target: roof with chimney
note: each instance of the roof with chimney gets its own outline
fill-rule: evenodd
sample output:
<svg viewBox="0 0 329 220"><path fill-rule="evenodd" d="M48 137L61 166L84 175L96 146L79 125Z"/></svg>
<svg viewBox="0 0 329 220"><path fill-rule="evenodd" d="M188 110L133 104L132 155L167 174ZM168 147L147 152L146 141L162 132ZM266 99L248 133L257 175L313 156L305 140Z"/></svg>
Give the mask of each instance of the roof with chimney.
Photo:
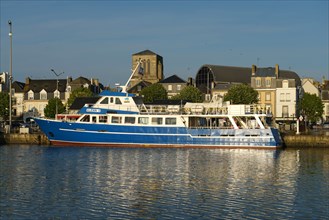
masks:
<svg viewBox="0 0 329 220"><path fill-rule="evenodd" d="M53 93L57 88L57 79L46 79L48 80L42 79L33 79L27 78L26 81L24 89L25 92L27 92L30 90L34 91L32 92L38 93L44 89L46 92L50 92ZM65 92L66 90L67 79L58 79L58 88L59 92Z"/></svg>
<svg viewBox="0 0 329 220"><path fill-rule="evenodd" d="M251 84L252 68L244 67L227 66L211 65L206 64L201 67L197 73L196 78L196 83L199 77L205 77L201 75L207 74L209 72L213 77L214 82L219 83L242 83ZM288 70L279 70L279 79L295 79L296 82L296 86L300 86L301 82L300 77L295 72ZM256 76L265 77L270 76L275 78L275 68L271 67L264 68L256 68Z"/></svg>

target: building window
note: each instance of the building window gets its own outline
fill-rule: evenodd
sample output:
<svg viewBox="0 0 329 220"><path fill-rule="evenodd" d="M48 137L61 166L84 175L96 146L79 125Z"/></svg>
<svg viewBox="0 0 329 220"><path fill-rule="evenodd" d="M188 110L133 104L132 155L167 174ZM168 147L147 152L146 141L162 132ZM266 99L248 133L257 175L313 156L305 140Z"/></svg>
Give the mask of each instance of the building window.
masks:
<svg viewBox="0 0 329 220"><path fill-rule="evenodd" d="M280 93L280 102L284 102L285 100L285 96L284 98L285 94L284 93Z"/></svg>
<svg viewBox="0 0 329 220"><path fill-rule="evenodd" d="M172 85L168 85L168 91L172 91Z"/></svg>
<svg viewBox="0 0 329 220"><path fill-rule="evenodd" d="M286 101L288 102L292 101L290 99L290 93L286 93Z"/></svg>
<svg viewBox="0 0 329 220"><path fill-rule="evenodd" d="M177 85L177 91L180 91L181 89L181 85Z"/></svg>
<svg viewBox="0 0 329 220"><path fill-rule="evenodd" d="M271 87L271 79L269 78L270 79L266 79L265 84L266 82L266 87Z"/></svg>
<svg viewBox="0 0 329 220"><path fill-rule="evenodd" d="M282 87L284 88L288 88L288 81L286 80L285 79L282 83Z"/></svg>
<svg viewBox="0 0 329 220"><path fill-rule="evenodd" d="M137 91L140 92L142 89L141 85L138 85L137 87Z"/></svg>
<svg viewBox="0 0 329 220"><path fill-rule="evenodd" d="M285 118L289 117L289 115L288 106L282 106L282 117Z"/></svg>
<svg viewBox="0 0 329 220"><path fill-rule="evenodd" d="M258 78L256 80L256 87L261 87L261 80L262 79Z"/></svg>
<svg viewBox="0 0 329 220"><path fill-rule="evenodd" d="M28 93L28 100L34 100L34 92L30 90Z"/></svg>
<svg viewBox="0 0 329 220"><path fill-rule="evenodd" d="M270 101L271 99L271 93L266 93L265 98L266 101Z"/></svg>
<svg viewBox="0 0 329 220"><path fill-rule="evenodd" d="M60 100L60 93L57 89L54 93L54 98L59 98Z"/></svg>
<svg viewBox="0 0 329 220"><path fill-rule="evenodd" d="M47 92L43 89L40 93L40 100L47 100Z"/></svg>

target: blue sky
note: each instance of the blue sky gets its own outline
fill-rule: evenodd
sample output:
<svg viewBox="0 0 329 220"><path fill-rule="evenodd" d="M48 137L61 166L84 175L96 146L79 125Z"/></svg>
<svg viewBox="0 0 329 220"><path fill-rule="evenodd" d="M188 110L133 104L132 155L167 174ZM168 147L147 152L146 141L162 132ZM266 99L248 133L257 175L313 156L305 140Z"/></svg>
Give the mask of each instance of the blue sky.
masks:
<svg viewBox="0 0 329 220"><path fill-rule="evenodd" d="M186 80L190 75L194 78L199 68L205 64L250 67L254 64L264 67L279 65L281 69L296 71L301 77L310 77L320 80L324 77L329 78L328 50L328 30L329 10L328 1L216 1L72 1L9 1L1 0L0 5L1 31L0 35L1 55L0 72L9 71L9 30L8 19L13 22L13 75L15 80L24 82L26 77L37 79L45 79L56 78L50 70L52 67L57 73L64 72L62 78L84 76L88 78L98 78L103 84L112 86L116 83L125 83L131 72L131 55L138 52L148 49L162 56L164 60L164 73L166 77L176 74Z"/></svg>

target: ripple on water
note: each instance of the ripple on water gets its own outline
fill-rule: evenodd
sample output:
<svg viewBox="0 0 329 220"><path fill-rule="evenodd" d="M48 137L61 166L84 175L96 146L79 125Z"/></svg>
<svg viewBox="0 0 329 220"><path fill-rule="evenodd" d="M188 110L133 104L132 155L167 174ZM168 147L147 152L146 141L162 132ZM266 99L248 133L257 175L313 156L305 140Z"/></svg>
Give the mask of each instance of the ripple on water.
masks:
<svg viewBox="0 0 329 220"><path fill-rule="evenodd" d="M0 219L38 218L43 219L78 219L82 218L97 219L240 219L298 219L302 218L323 219L329 215L326 205L328 199L329 171L329 150L297 151L298 150L276 152L268 151L236 150L172 149L118 149L88 148L24 147L20 146L14 147L0 146Z"/></svg>

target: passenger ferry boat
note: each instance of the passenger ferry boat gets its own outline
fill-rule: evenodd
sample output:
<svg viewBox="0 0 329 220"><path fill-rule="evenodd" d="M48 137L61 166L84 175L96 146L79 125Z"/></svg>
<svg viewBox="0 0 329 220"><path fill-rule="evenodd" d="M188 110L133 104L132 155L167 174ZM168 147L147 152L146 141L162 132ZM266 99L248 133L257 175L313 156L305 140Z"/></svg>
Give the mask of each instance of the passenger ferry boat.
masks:
<svg viewBox="0 0 329 220"><path fill-rule="evenodd" d="M281 147L282 141L278 129L269 127L264 122L267 114L258 114L252 105L233 105L217 100L213 100L209 103L188 103L177 105L145 105L141 97L126 93L123 86L124 91L120 92L103 91L98 101L92 105L87 104L81 109L77 120L70 120L70 117L64 117L57 119L36 118L34 119L53 145L71 146L69 145L82 146L130 147L170 147L193 148L246 148L269 149L276 149Z"/></svg>

